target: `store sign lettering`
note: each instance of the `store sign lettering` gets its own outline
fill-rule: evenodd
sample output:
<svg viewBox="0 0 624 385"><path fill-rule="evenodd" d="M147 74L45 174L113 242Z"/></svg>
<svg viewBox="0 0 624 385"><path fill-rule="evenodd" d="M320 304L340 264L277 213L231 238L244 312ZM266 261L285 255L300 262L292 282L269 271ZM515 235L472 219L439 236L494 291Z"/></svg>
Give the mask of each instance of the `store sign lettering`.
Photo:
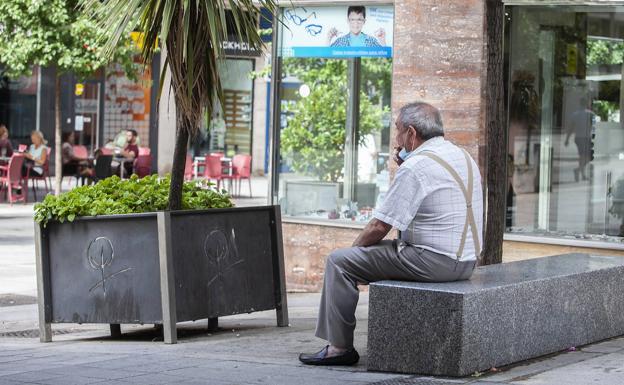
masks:
<svg viewBox="0 0 624 385"><path fill-rule="evenodd" d="M261 51L251 46L249 43L229 40L221 42L222 47L228 55L251 56L260 56Z"/></svg>

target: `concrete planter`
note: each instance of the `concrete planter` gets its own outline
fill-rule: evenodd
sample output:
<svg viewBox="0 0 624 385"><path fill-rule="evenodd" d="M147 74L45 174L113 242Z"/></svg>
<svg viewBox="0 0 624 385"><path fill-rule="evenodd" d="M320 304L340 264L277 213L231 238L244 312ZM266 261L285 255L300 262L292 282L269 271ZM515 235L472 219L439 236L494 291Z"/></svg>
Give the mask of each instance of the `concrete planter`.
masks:
<svg viewBox="0 0 624 385"><path fill-rule="evenodd" d="M176 343L176 323L208 318L215 327L217 317L263 310L276 309L278 326L288 326L280 213L279 206L164 212L79 218L70 223L49 222L47 228L35 225L40 334L42 343L51 341L51 323L109 323L113 336L120 333L119 325L125 323L141 324L146 323L163 324L165 343Z"/></svg>

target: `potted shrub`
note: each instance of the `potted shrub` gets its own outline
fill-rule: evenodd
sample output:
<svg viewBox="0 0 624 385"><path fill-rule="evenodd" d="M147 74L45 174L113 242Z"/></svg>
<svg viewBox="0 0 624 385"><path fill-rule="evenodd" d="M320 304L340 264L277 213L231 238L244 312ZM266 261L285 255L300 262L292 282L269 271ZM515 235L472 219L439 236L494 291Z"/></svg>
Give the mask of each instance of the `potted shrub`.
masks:
<svg viewBox="0 0 624 385"><path fill-rule="evenodd" d="M279 213L275 206L239 209L227 208L221 197L184 183L184 170L189 142L199 131L204 114L211 115L218 101L224 102L218 69L224 64L223 42L230 34L257 49L263 44L257 28L262 6L274 14L277 6L274 0L224 2L216 1L191 2L175 0L129 2L125 0L80 0L81 10L102 29L103 57L114 58L113 53L128 30L140 31L139 45L144 65L151 64L156 50L163 48L164 62L160 85L168 72L171 76L170 90L175 100L177 125L171 177L161 181L152 178L143 183L133 179L125 185L115 179L56 198L48 198L37 210L37 250L41 340L50 340L50 322L103 322L113 324L112 331L119 332L118 324L125 322L163 322L165 342L175 342L175 322L275 307L278 311L278 325L287 325ZM110 191L116 198L100 194L106 183L116 184Z"/></svg>
<svg viewBox="0 0 624 385"><path fill-rule="evenodd" d="M43 202L35 206L37 269L41 342L51 341L50 323L109 323L113 334L118 334L122 323L147 323L162 324L166 343L176 343L176 322L208 318L214 322L220 316L272 309L277 309L277 326L288 326L281 231L280 211L278 206L234 208L228 195L211 189L203 189L191 182L183 183L182 210L167 211L170 177L147 176L141 180L134 175L128 180L112 177L90 186L83 186L58 196L47 196Z"/></svg>

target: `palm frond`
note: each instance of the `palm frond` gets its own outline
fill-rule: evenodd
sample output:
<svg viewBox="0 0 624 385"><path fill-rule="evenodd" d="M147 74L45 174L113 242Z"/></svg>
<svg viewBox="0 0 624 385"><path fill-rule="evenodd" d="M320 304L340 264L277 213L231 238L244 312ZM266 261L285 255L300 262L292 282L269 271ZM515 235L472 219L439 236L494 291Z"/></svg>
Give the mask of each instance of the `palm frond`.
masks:
<svg viewBox="0 0 624 385"><path fill-rule="evenodd" d="M81 5L84 10L91 13L109 33L104 49L111 54L128 28L143 32L142 60L146 65L150 64L159 44L166 49L166 65L171 73L172 80L171 85L174 95L179 118L184 119L186 124L180 125L187 128L193 136L199 128L204 110L211 114L216 100L224 101L218 69L223 65L224 53L221 43L230 35L255 47L261 47L263 43L258 31L257 23L260 16L260 7L265 7L275 14L277 7L275 0L81 0ZM228 25L226 14L228 10L232 13L233 26Z"/></svg>

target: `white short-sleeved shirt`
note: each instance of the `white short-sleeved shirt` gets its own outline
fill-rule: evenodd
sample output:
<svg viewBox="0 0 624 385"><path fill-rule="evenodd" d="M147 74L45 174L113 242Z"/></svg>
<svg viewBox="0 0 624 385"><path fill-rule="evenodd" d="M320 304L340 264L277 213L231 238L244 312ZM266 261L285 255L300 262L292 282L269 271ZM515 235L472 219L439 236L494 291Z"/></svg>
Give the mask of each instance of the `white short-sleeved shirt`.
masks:
<svg viewBox="0 0 624 385"><path fill-rule="evenodd" d="M456 259L467 215L466 200L460 188L449 172L434 160L418 154L425 151L435 154L448 163L458 174L467 187L468 175L467 163L463 150L441 137L435 137L427 141L410 154L398 170L390 188L383 201L374 211L373 216L379 220L391 225L401 231L401 239L409 244L439 253ZM470 157L473 170L473 188L472 205L480 244L482 244L483 212L483 198L481 178L476 162ZM466 236L466 240L461 261L476 260L476 254L471 229L469 228Z"/></svg>

